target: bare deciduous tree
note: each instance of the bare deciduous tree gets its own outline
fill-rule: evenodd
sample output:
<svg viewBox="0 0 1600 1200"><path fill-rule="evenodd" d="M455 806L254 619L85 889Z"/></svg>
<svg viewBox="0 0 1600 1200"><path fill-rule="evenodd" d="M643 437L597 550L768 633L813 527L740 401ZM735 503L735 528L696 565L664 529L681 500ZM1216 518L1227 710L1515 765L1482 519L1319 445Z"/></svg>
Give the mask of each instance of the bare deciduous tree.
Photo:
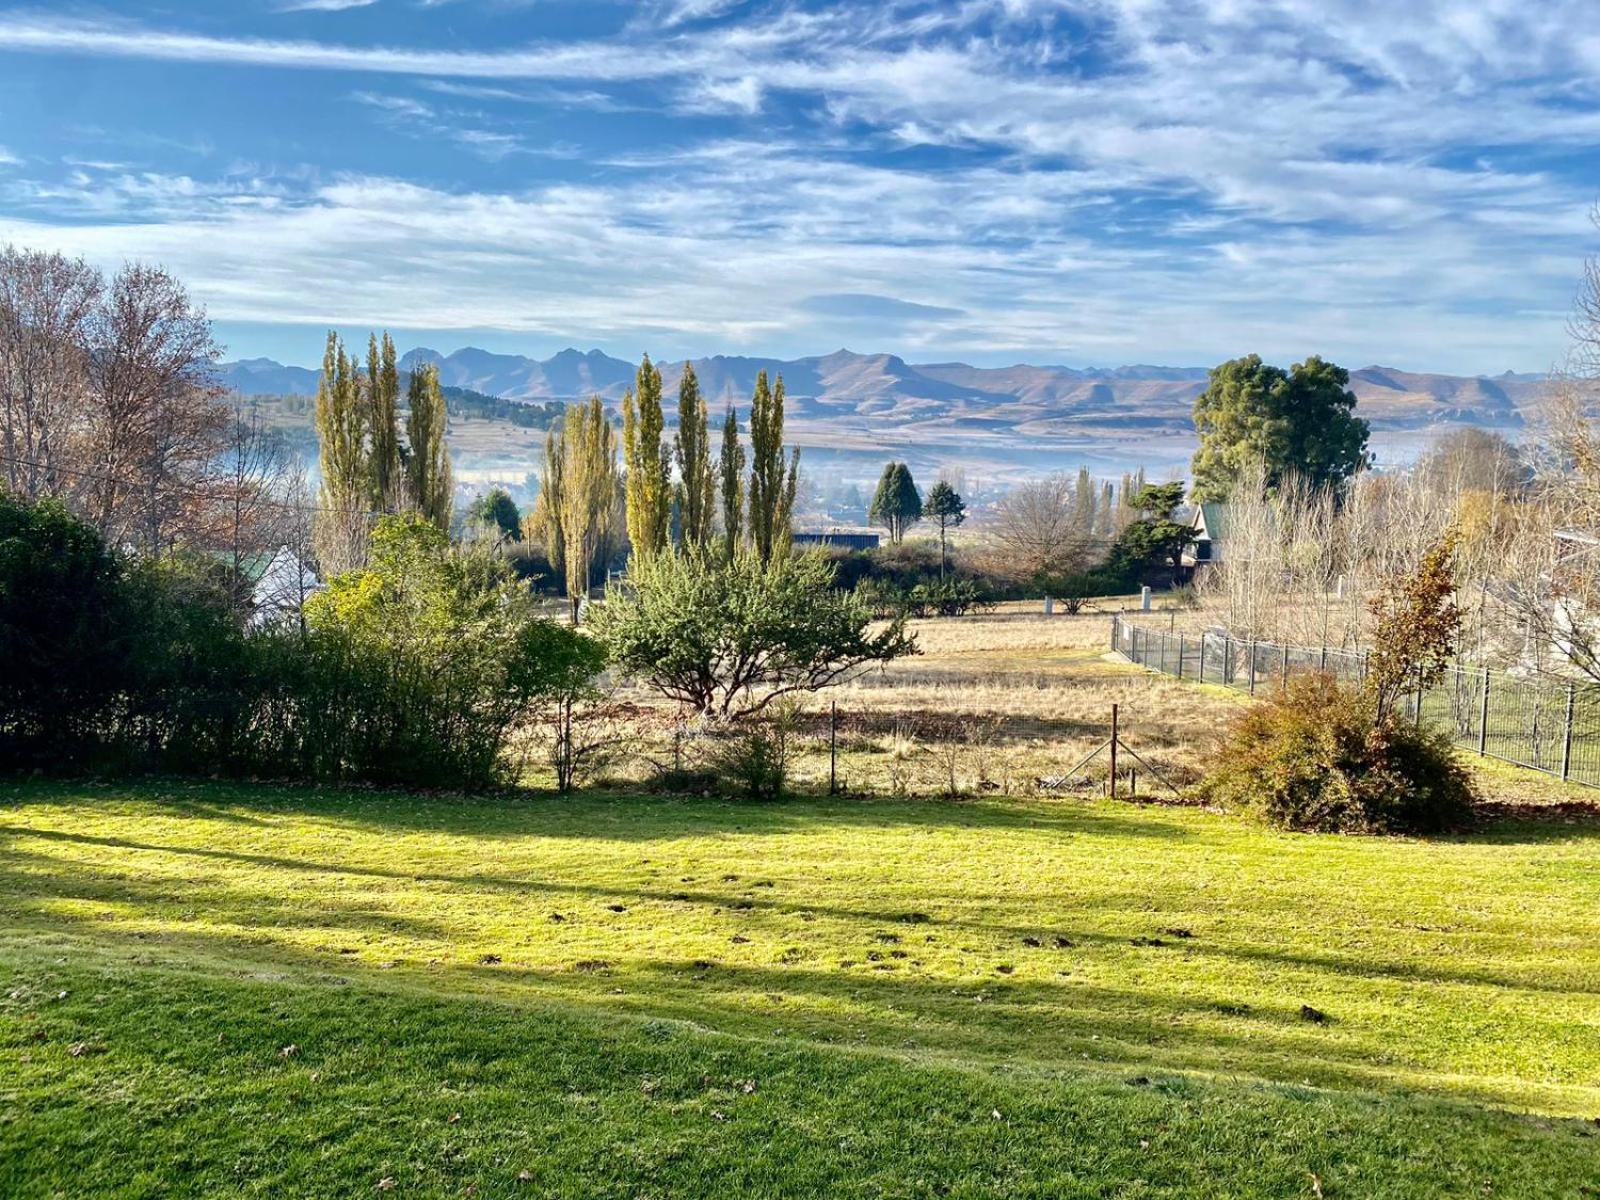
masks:
<svg viewBox="0 0 1600 1200"><path fill-rule="evenodd" d="M81 260L7 247L0 251L0 454L5 455L0 471L10 491L29 499L63 494L75 481L74 440L79 429L87 385L86 330L100 301L104 285L98 273Z"/></svg>

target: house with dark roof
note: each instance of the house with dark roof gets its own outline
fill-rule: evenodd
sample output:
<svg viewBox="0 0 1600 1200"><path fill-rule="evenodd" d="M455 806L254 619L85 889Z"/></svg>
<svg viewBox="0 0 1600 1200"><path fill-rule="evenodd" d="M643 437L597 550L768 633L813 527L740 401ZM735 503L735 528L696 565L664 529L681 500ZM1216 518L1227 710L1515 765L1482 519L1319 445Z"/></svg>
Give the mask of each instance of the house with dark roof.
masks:
<svg viewBox="0 0 1600 1200"><path fill-rule="evenodd" d="M1189 521L1192 539L1180 555L1180 565L1184 574L1191 578L1199 571L1223 559L1227 525L1227 505L1213 502L1196 505Z"/></svg>

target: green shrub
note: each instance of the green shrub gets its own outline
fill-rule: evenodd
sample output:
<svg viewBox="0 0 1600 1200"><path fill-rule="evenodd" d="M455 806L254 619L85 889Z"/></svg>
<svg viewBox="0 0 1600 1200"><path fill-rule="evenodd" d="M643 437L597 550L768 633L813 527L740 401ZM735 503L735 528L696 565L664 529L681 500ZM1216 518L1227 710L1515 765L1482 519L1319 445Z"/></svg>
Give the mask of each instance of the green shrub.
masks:
<svg viewBox="0 0 1600 1200"><path fill-rule="evenodd" d="M133 612L128 601L125 564L92 529L75 520L59 502L45 501L33 506L0 491L0 767L78 762L111 712L126 683L139 640Z"/></svg>
<svg viewBox="0 0 1600 1200"><path fill-rule="evenodd" d="M1470 779L1456 759L1447 735L1403 722L1378 723L1371 697L1322 674L1293 677L1285 690L1252 706L1237 720L1221 744L1200 789L1208 799L1230 809L1252 813L1273 826L1294 830L1351 833L1432 833L1469 824L1475 799Z"/></svg>
<svg viewBox="0 0 1600 1200"><path fill-rule="evenodd" d="M208 560L174 556L155 562L129 562L55 504L29 505L0 495L0 769L32 765L109 770L145 770L474 789L506 782L510 736L562 698L577 696L603 665L604 653L591 638L534 616L531 598L502 562L485 551L457 551L432 524L413 518L385 518L374 533L368 568L339 577L308 608L304 635L297 626L246 632Z"/></svg>
<svg viewBox="0 0 1600 1200"><path fill-rule="evenodd" d="M762 718L731 727L723 734L711 755L712 768L728 791L747 799L763 801L781 799L787 789L791 743L797 722L797 712L792 705L781 702Z"/></svg>
<svg viewBox="0 0 1600 1200"><path fill-rule="evenodd" d="M859 597L834 588L833 568L824 557L811 553L774 558L769 564L742 550L731 559L695 552L662 554L632 564L626 586L611 588L605 601L590 608L589 627L610 652L611 662L661 695L718 721L757 715L783 696L815 691L849 679L866 668L916 652L900 621L878 630L871 629L872 614Z"/></svg>

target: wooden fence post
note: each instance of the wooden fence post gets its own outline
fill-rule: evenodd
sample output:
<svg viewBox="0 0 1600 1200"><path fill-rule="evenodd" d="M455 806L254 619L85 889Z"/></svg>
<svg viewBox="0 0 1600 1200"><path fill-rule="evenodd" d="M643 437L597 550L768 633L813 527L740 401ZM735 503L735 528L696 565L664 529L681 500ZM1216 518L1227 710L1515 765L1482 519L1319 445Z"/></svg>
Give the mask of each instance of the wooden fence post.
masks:
<svg viewBox="0 0 1600 1200"><path fill-rule="evenodd" d="M830 778L829 795L837 795L837 702L833 701L830 708Z"/></svg>
<svg viewBox="0 0 1600 1200"><path fill-rule="evenodd" d="M1119 705L1113 702L1111 724L1111 735L1109 745L1110 755L1109 794L1112 799L1116 798L1117 779L1116 775L1117 761L1119 718Z"/></svg>

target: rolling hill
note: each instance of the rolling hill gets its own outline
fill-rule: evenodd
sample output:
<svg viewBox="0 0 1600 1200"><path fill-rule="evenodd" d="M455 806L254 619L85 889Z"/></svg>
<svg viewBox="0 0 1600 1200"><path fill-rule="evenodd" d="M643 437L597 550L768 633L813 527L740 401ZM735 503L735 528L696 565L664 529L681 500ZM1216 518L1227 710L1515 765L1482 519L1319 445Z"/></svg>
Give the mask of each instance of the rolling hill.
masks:
<svg viewBox="0 0 1600 1200"><path fill-rule="evenodd" d="M1208 369L1138 365L1102 369L1023 364L994 368L955 362L911 363L893 354L863 354L841 349L831 354L789 360L718 355L693 360L701 388L713 410L746 407L759 370L785 379L791 441L845 460L880 461L886 451L926 466L959 455L1002 471L1052 469L1064 459L1101 469L1182 464L1193 448L1192 404L1205 385ZM1371 422L1379 457L1403 456L1438 430L1466 424L1500 429L1514 435L1534 418L1544 392L1544 377L1524 374L1467 377L1368 365L1350 376L1361 414ZM596 394L615 404L634 380L635 365L595 350L567 349L545 360L467 347L448 354L417 347L402 357L402 369L433 363L444 385L515 402L543 404ZM241 392L310 395L316 388L317 372L261 359L222 364L223 383ZM682 364L662 363L665 398L669 411L674 405Z"/></svg>

